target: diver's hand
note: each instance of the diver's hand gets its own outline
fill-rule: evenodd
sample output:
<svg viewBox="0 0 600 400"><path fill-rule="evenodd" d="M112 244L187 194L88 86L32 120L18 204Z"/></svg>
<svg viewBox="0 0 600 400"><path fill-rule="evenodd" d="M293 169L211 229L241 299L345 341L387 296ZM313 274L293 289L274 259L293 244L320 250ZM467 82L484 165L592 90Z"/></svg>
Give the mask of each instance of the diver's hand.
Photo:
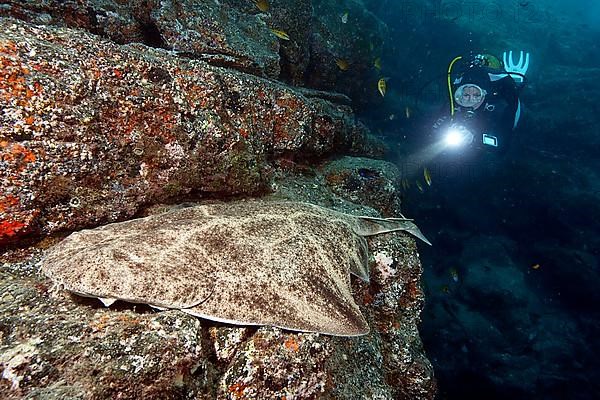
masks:
<svg viewBox="0 0 600 400"><path fill-rule="evenodd" d="M503 52L503 60L505 69L514 80L518 83L522 83L524 80L524 75L526 74L529 64L529 52L525 53L525 58L524 56L524 52L520 51L519 61L515 64L513 61L512 51L509 51L508 56L506 52Z"/></svg>

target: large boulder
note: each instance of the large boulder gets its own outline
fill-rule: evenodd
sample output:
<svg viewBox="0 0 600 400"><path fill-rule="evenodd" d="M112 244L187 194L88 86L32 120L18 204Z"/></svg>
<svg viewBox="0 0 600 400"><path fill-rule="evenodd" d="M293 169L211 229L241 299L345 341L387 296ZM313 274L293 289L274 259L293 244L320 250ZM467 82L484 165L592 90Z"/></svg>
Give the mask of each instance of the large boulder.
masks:
<svg viewBox="0 0 600 400"><path fill-rule="evenodd" d="M277 77L279 73L278 40L269 30L263 14L251 3L241 6L232 2L219 5L213 1L182 0L162 1L141 1L123 2L108 0L90 0L83 2L62 2L10 1L0 10L0 14L16 17L37 24L56 25L83 29L121 44L130 43L143 43L149 46L168 49L183 53L188 57L203 59L218 64L234 66L261 75Z"/></svg>
<svg viewBox="0 0 600 400"><path fill-rule="evenodd" d="M335 102L336 96L322 97L320 92L299 91L279 83L234 70L210 65L202 61L178 58L165 51L138 45L120 46L81 31L54 27L36 26L3 17L0 21L0 58L5 72L0 78L0 103L4 111L0 134L0 183L0 245L29 233L42 234L104 223L132 216L144 204L192 192L217 195L262 194L270 190L271 162L278 158L316 158L344 150L374 154L380 150L368 143L366 128L356 121L349 107Z"/></svg>
<svg viewBox="0 0 600 400"><path fill-rule="evenodd" d="M323 172L325 181L332 192L348 201L368 205L386 216L398 216L401 212L401 185L400 172L395 164L386 161L360 157L344 157L327 163L323 168Z"/></svg>
<svg viewBox="0 0 600 400"><path fill-rule="evenodd" d="M203 60L213 65L233 67L253 74L281 80L292 85L339 91L350 96L356 104L363 104L378 97L377 84L378 74L373 65L375 59L382 56L382 46L387 29L384 24L361 3L351 0L338 1L326 0L270 0L266 9L250 1L223 0L219 2L206 0L137 0L126 2L114 0L97 0L50 2L8 0L0 9L0 15L9 16L37 24L79 28L106 38L116 43L143 43L149 46L176 51L181 56ZM288 35L289 40L277 38L272 30L281 31ZM340 61L348 64L348 68L341 69L338 65ZM341 17L346 13L347 17L343 22Z"/></svg>

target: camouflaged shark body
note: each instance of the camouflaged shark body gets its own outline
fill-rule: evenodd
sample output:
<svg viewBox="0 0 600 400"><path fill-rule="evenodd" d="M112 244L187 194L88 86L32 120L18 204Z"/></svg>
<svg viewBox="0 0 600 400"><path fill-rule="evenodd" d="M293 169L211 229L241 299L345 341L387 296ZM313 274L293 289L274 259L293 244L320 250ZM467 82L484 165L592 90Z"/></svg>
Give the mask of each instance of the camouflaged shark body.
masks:
<svg viewBox="0 0 600 400"><path fill-rule="evenodd" d="M50 250L43 261L42 270L54 282L79 295L99 298L109 302L114 299L147 304L159 308L178 309L202 318L239 325L270 325L292 330L315 332L343 336L354 336L368 333L369 328L351 294L350 272L368 281L368 251L365 236L399 230L407 231L427 241L410 220L357 217L310 204L287 201L242 201L195 206L74 233Z"/></svg>

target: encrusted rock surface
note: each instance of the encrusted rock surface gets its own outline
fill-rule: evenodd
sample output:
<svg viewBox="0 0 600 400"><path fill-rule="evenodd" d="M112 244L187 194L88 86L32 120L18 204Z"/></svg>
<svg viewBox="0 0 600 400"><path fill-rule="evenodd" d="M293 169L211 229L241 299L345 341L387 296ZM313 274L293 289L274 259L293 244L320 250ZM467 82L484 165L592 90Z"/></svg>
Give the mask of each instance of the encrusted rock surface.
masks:
<svg viewBox="0 0 600 400"><path fill-rule="evenodd" d="M4 71L0 78L0 102L3 112L0 128L0 181L4 189L0 196L0 244L27 234L42 234L100 224L132 216L143 204L191 192L227 195L269 192L271 163L278 158L302 158L319 157L344 149L365 153L376 153L379 149L368 141L366 129L355 120L350 107L319 98L320 91L309 97L306 90L298 91L274 81L196 61L178 58L167 52L140 45L119 46L86 33L69 29L28 25L20 21L2 18L0 24L0 59Z"/></svg>
<svg viewBox="0 0 600 400"><path fill-rule="evenodd" d="M394 164L386 161L360 157L344 157L340 159L330 162L322 169L327 185L333 192L351 202L358 202L374 208L384 215L394 217L399 215L401 211L401 191L400 172Z"/></svg>
<svg viewBox="0 0 600 400"><path fill-rule="evenodd" d="M214 65L234 67L256 75L276 78L294 85L337 91L350 95L357 105L378 98L377 81L381 76L374 66L374 60L383 56L383 43L388 32L386 26L361 3L351 0L271 0L267 11L261 11L253 1L219 0L135 0L131 1L103 0L59 1L7 0L0 7L0 15L10 16L37 24L79 28L119 43L143 43L149 46L178 51L182 56L206 61ZM270 29L282 30L289 36L289 40L278 39ZM337 65L338 59L348 63L348 67L343 70ZM345 13L349 13L345 23L341 18Z"/></svg>
<svg viewBox="0 0 600 400"><path fill-rule="evenodd" d="M214 63L234 66L240 69L245 69L259 75L275 77L279 75L278 39L270 32L266 20L267 14L263 14L250 2L227 2L219 4L213 1L174 0L170 1L146 1L136 0L127 2L107 0L88 0L86 1L45 2L33 1L10 1L0 10L0 14L16 17L37 24L56 25L84 29L92 33L100 35L120 44L131 43L143 43L150 46L184 52L188 56L194 58L203 58Z"/></svg>
<svg viewBox="0 0 600 400"><path fill-rule="evenodd" d="M28 249L7 251L2 257L0 271L0 362L3 378L0 382L0 398L33 397L87 399L120 398L124 399L147 398L263 399L282 398L307 399L432 399L435 391L432 369L424 354L416 325L425 300L418 281L422 272L414 240L402 234L386 234L369 238L371 283L353 280L354 296L371 327L369 335L356 338L344 338L284 331L276 328L234 327L199 319L178 311L154 312L145 307L118 303L107 310L98 301L71 296L51 286L50 282L39 273L38 263L45 250L59 239L47 239ZM337 203L340 211L350 203L338 201L335 194L321 191L316 200L322 203Z"/></svg>

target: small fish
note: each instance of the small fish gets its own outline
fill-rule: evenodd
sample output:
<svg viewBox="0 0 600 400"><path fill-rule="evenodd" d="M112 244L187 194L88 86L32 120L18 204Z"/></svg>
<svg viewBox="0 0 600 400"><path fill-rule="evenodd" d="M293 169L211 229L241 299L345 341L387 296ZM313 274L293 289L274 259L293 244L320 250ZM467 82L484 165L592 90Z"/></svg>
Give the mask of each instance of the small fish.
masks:
<svg viewBox="0 0 600 400"><path fill-rule="evenodd" d="M431 179L431 175L428 169L428 168L425 167L423 171L424 179L428 186L431 186L432 181Z"/></svg>
<svg viewBox="0 0 600 400"><path fill-rule="evenodd" d="M454 282L458 282L459 278L458 272L456 268L450 268L449 272L451 277Z"/></svg>
<svg viewBox="0 0 600 400"><path fill-rule="evenodd" d="M274 29L270 28L271 32L277 36L279 38L285 40L290 40L290 39L289 35L285 32L281 30Z"/></svg>
<svg viewBox="0 0 600 400"><path fill-rule="evenodd" d="M401 183L402 188L406 191L407 190L410 188L410 183L408 179L406 178L402 178Z"/></svg>
<svg viewBox="0 0 600 400"><path fill-rule="evenodd" d="M419 181L415 181L415 183L418 189L421 193L424 193L424 189L420 182Z"/></svg>
<svg viewBox="0 0 600 400"><path fill-rule="evenodd" d="M539 269L541 267L540 264L536 264L531 267L531 268L535 270Z"/></svg>
<svg viewBox="0 0 600 400"><path fill-rule="evenodd" d="M411 119L410 118L412 114L412 109L411 111L410 107L406 106L405 109L405 115L407 119Z"/></svg>
<svg viewBox="0 0 600 400"><path fill-rule="evenodd" d="M348 17L349 13L347 10L345 13L341 15L341 22L344 24L346 24L348 20Z"/></svg>
<svg viewBox="0 0 600 400"><path fill-rule="evenodd" d="M265 12L269 10L270 6L268 0L254 0L255 5L259 8L260 11Z"/></svg>
<svg viewBox="0 0 600 400"><path fill-rule="evenodd" d="M396 119L396 115L392 113L392 115L391 113L388 118L391 122L392 121Z"/></svg>
<svg viewBox="0 0 600 400"><path fill-rule="evenodd" d="M344 71L348 70L349 66L348 60L339 58L334 61L340 70Z"/></svg>
<svg viewBox="0 0 600 400"><path fill-rule="evenodd" d="M374 61L373 63L374 67L378 70L381 70L381 60L378 56Z"/></svg>
<svg viewBox="0 0 600 400"><path fill-rule="evenodd" d="M378 90L382 97L384 97L386 92L386 83L385 78L380 78L377 85L378 89Z"/></svg>
<svg viewBox="0 0 600 400"><path fill-rule="evenodd" d="M380 173L377 171L364 168L360 168L358 171L359 176L368 180L374 180L380 177Z"/></svg>
<svg viewBox="0 0 600 400"><path fill-rule="evenodd" d="M449 285L444 285L440 287L440 291L445 294L448 294L450 291L449 287L447 286Z"/></svg>

